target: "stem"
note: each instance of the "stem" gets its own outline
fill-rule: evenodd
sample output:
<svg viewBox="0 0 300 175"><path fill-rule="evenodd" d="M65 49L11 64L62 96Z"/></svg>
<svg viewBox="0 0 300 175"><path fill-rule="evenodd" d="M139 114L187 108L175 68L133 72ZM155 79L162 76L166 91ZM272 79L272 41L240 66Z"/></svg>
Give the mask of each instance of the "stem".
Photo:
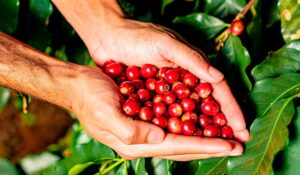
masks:
<svg viewBox="0 0 300 175"><path fill-rule="evenodd" d="M120 159L120 160L110 166L102 171L102 172L99 173L102 175L104 175L109 172L116 167L125 161L124 159Z"/></svg>
<svg viewBox="0 0 300 175"><path fill-rule="evenodd" d="M256 0L250 0L246 6L236 15L235 20L238 20L244 18L245 15L249 10L255 1Z"/></svg>

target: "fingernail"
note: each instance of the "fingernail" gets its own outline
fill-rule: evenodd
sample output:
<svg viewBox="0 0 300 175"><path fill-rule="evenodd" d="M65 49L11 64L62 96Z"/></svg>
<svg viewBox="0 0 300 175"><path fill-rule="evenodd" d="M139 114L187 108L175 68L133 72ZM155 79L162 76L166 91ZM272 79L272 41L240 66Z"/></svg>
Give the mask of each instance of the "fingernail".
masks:
<svg viewBox="0 0 300 175"><path fill-rule="evenodd" d="M215 80L218 82L222 80L223 80L224 76L220 71L215 68L211 66L210 66L208 71L210 76Z"/></svg>
<svg viewBox="0 0 300 175"><path fill-rule="evenodd" d="M151 130L149 134L148 133L147 142L151 144L157 143L161 143L163 139L163 137L161 133L155 130Z"/></svg>

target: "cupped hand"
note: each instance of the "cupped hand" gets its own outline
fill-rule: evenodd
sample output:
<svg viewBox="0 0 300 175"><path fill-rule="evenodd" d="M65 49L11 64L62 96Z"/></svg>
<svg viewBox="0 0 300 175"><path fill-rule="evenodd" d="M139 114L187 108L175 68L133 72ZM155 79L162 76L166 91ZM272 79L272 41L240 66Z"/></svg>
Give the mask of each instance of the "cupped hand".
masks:
<svg viewBox="0 0 300 175"><path fill-rule="evenodd" d="M82 67L77 75L76 82L73 89L73 99L72 110L77 116L82 126L92 137L114 149L120 156L126 159L134 159L142 157L156 157L182 161L232 155L239 155L243 153L243 148L239 142L226 140L216 138L207 138L195 136L188 136L169 134L165 134L163 130L154 124L137 120L134 120L130 117L125 116L122 110L120 101L122 100L117 87L113 80L106 76L100 69L91 67Z"/></svg>
<svg viewBox="0 0 300 175"><path fill-rule="evenodd" d="M99 32L94 38L96 39L93 44L88 45L89 50L94 60L97 64L101 65L106 61L110 59L130 65L136 65L141 66L148 63L156 65L158 67L171 67L180 66L193 73L202 80L212 83L214 88L213 96L220 103L221 109L227 117L230 125L234 129L234 134L237 140L244 142L249 139L249 134L245 124L244 117L239 106L231 92L226 82L222 73L209 64L202 54L198 52L188 45L184 43L169 29L150 23L146 23L125 19L122 20L106 29L105 34Z"/></svg>

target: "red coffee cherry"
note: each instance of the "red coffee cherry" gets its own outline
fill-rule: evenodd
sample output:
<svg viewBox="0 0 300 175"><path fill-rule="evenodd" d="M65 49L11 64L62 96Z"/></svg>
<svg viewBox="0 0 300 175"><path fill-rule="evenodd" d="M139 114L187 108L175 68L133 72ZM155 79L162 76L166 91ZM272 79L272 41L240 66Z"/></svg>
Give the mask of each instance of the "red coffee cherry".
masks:
<svg viewBox="0 0 300 175"><path fill-rule="evenodd" d="M228 139L232 139L234 135L233 131L231 127L226 125L227 126L223 126L221 130L221 134L222 138Z"/></svg>
<svg viewBox="0 0 300 175"><path fill-rule="evenodd" d="M189 86L189 87L193 87L197 84L198 80L198 79L194 74L190 73L186 73L183 78L183 83Z"/></svg>
<svg viewBox="0 0 300 175"><path fill-rule="evenodd" d="M173 83L179 80L180 76L179 72L175 69L170 69L166 72L165 79L166 81L172 84Z"/></svg>
<svg viewBox="0 0 300 175"><path fill-rule="evenodd" d="M201 84L197 84L195 88L195 90L201 98L205 98L209 96L212 92L212 87L210 83L199 83Z"/></svg>
<svg viewBox="0 0 300 175"><path fill-rule="evenodd" d="M154 115L154 114L151 108L149 107L142 107L140 111L139 112L139 118L145 121L148 121L152 119Z"/></svg>
<svg viewBox="0 0 300 175"><path fill-rule="evenodd" d="M196 136L202 136L203 132L202 129L198 128L196 128L196 130L194 134Z"/></svg>
<svg viewBox="0 0 300 175"><path fill-rule="evenodd" d="M190 90L188 86L184 84L179 84L173 88L175 89L173 90L175 94L176 94L179 99L181 99L189 97L190 93Z"/></svg>
<svg viewBox="0 0 300 175"><path fill-rule="evenodd" d="M182 121L181 125L183 134L185 135L189 135L190 136L194 134L196 130L196 126L195 125L192 121L186 120L187 121Z"/></svg>
<svg viewBox="0 0 300 175"><path fill-rule="evenodd" d="M133 93L129 95L128 98L129 99L133 99L139 101L139 96L137 94Z"/></svg>
<svg viewBox="0 0 300 175"><path fill-rule="evenodd" d="M131 99L129 99L125 101L123 105L123 110L125 113L126 114L129 116L133 116L138 114L140 110L141 107L139 102L137 100Z"/></svg>
<svg viewBox="0 0 300 175"><path fill-rule="evenodd" d="M168 118L163 116L156 116L152 119L152 123L153 123L158 126L162 128L166 128L168 124Z"/></svg>
<svg viewBox="0 0 300 175"><path fill-rule="evenodd" d="M163 95L162 94L158 94L153 97L153 102L156 103L163 102Z"/></svg>
<svg viewBox="0 0 300 175"><path fill-rule="evenodd" d="M125 72L126 76L128 80L132 80L139 79L140 77L140 71L139 67L135 66L131 66L127 68Z"/></svg>
<svg viewBox="0 0 300 175"><path fill-rule="evenodd" d="M125 81L121 83L119 87L119 89L120 93L126 96L128 96L134 92L134 85L129 81Z"/></svg>
<svg viewBox="0 0 300 175"><path fill-rule="evenodd" d="M181 134L182 132L181 121L180 119L175 117L172 117L168 119L168 123L167 128L168 126L168 131L170 131L172 133L177 134Z"/></svg>
<svg viewBox="0 0 300 175"><path fill-rule="evenodd" d="M177 85L184 84L182 82L178 81L177 81L173 83L172 86L172 91L174 91L174 89Z"/></svg>
<svg viewBox="0 0 300 175"><path fill-rule="evenodd" d="M151 101L148 101L144 103L144 106L151 107L151 109L154 105L155 104Z"/></svg>
<svg viewBox="0 0 300 175"><path fill-rule="evenodd" d="M140 72L142 77L145 78L149 78L153 77L156 73L157 71L157 67L153 65L149 64L145 64L145 65L141 67Z"/></svg>
<svg viewBox="0 0 300 175"><path fill-rule="evenodd" d="M156 75L157 78L160 79L165 79L166 75L166 72L170 69L167 67L161 67L163 68L159 69Z"/></svg>
<svg viewBox="0 0 300 175"><path fill-rule="evenodd" d="M139 89L137 92L138 98L139 96L140 101L144 102L149 101L151 97L151 93L146 89Z"/></svg>
<svg viewBox="0 0 300 175"><path fill-rule="evenodd" d="M232 35L236 35L237 36L241 34L244 30L244 24L242 20L236 20L234 21L233 21L229 29L229 30Z"/></svg>
<svg viewBox="0 0 300 175"><path fill-rule="evenodd" d="M199 97L198 93L194 92L191 92L190 96L188 97L193 100L197 103L200 101L200 95Z"/></svg>
<svg viewBox="0 0 300 175"><path fill-rule="evenodd" d="M123 68L121 64L117 63L111 63L107 65L106 65L105 69L105 73L110 76L110 77L115 78L119 76L120 76L123 71Z"/></svg>
<svg viewBox="0 0 300 175"><path fill-rule="evenodd" d="M195 110L196 105L194 100L187 98L183 99L182 98L181 103L182 107L184 112L191 112Z"/></svg>
<svg viewBox="0 0 300 175"><path fill-rule="evenodd" d="M207 101L202 103L201 108L202 112L207 115L213 116L217 114L219 111L219 106L216 102L211 100L212 101Z"/></svg>
<svg viewBox="0 0 300 175"><path fill-rule="evenodd" d="M225 116L222 112L217 113L213 118L214 122L215 125L220 126L225 126L227 124L227 120Z"/></svg>
<svg viewBox="0 0 300 175"><path fill-rule="evenodd" d="M165 94L164 92L163 98L163 102L168 105L169 105L175 102L176 100L176 95L172 92L166 92Z"/></svg>
<svg viewBox="0 0 300 175"><path fill-rule="evenodd" d="M183 110L182 106L178 103L174 103L170 105L168 109L168 112L170 116L174 117L178 117L182 115L183 111Z"/></svg>
<svg viewBox="0 0 300 175"><path fill-rule="evenodd" d="M203 128L204 128L209 125L213 124L213 118L204 114L201 114L199 117L199 125Z"/></svg>
<svg viewBox="0 0 300 175"><path fill-rule="evenodd" d="M112 63L116 63L116 62L112 60L109 60L105 62L102 66L104 70L106 69L107 65L111 64Z"/></svg>
<svg viewBox="0 0 300 175"><path fill-rule="evenodd" d="M157 102L159 103L155 103L153 107L154 114L159 116L164 114L165 113L167 108L165 104L161 102Z"/></svg>
<svg viewBox="0 0 300 175"><path fill-rule="evenodd" d="M144 89L145 87L145 85L143 81L139 79L136 79L131 81L132 83L135 87L135 89Z"/></svg>
<svg viewBox="0 0 300 175"><path fill-rule="evenodd" d="M221 130L218 126L214 125L209 125L205 127L203 133L204 136L209 137L219 137L221 134Z"/></svg>
<svg viewBox="0 0 300 175"><path fill-rule="evenodd" d="M150 78L146 80L145 85L147 89L151 91L155 91L155 89L157 81L155 78Z"/></svg>
<svg viewBox="0 0 300 175"><path fill-rule="evenodd" d="M169 84L164 80L160 80L158 81L157 81L155 89L155 92L158 94L164 94L166 92L170 91L171 88Z"/></svg>
<svg viewBox="0 0 300 175"><path fill-rule="evenodd" d="M192 112L186 112L182 115L181 120L184 121L189 120L193 122L193 123L197 123L198 121L198 117L196 113Z"/></svg>

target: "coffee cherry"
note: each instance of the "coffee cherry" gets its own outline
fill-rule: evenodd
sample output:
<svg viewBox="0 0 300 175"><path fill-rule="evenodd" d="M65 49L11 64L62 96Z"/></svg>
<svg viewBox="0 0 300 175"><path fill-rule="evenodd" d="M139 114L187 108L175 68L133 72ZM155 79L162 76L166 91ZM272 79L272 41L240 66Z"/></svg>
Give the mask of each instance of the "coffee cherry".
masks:
<svg viewBox="0 0 300 175"><path fill-rule="evenodd" d="M207 97L202 99L202 103L204 103L208 101L215 101L215 99L210 95Z"/></svg>
<svg viewBox="0 0 300 175"><path fill-rule="evenodd" d="M152 119L154 115L154 114L151 108L149 107L142 107L140 111L139 112L139 118L145 121L148 121Z"/></svg>
<svg viewBox="0 0 300 175"><path fill-rule="evenodd" d="M149 64L145 64L145 65L141 67L140 72L142 77L145 78L149 78L153 77L156 73L157 71L157 67L153 65Z"/></svg>
<svg viewBox="0 0 300 175"><path fill-rule="evenodd" d="M157 81L155 89L155 92L158 94L164 94L166 92L170 91L171 88L169 84L164 80L160 80L158 81Z"/></svg>
<svg viewBox="0 0 300 175"><path fill-rule="evenodd" d="M177 85L184 84L182 82L178 81L176 83L175 81L172 85L172 91L174 91L174 89Z"/></svg>
<svg viewBox="0 0 300 175"><path fill-rule="evenodd" d="M204 114L201 114L199 117L199 125L203 128L204 128L209 125L213 124L213 118Z"/></svg>
<svg viewBox="0 0 300 175"><path fill-rule="evenodd" d="M122 83L121 84L119 87L119 89L120 93L126 96L128 96L134 92L134 86L130 81L126 81Z"/></svg>
<svg viewBox="0 0 300 175"><path fill-rule="evenodd" d="M196 130L194 134L196 136L202 136L203 132L202 129L198 128L196 128Z"/></svg>
<svg viewBox="0 0 300 175"><path fill-rule="evenodd" d="M183 99L182 98L181 103L182 107L184 112L190 112L195 110L196 105L194 100L187 98Z"/></svg>
<svg viewBox="0 0 300 175"><path fill-rule="evenodd" d="M192 112L186 112L182 115L181 120L184 121L189 120L193 122L193 123L197 123L198 121L198 117L196 113Z"/></svg>
<svg viewBox="0 0 300 175"><path fill-rule="evenodd" d="M138 114L140 110L141 107L139 102L137 100L131 99L129 99L125 101L123 105L123 110L125 113L126 114L129 116L133 116Z"/></svg>
<svg viewBox="0 0 300 175"><path fill-rule="evenodd" d="M168 112L171 117L178 117L182 115L183 111L183 110L182 106L178 103L174 103L170 105L168 109Z"/></svg>
<svg viewBox="0 0 300 175"><path fill-rule="evenodd" d="M233 21L229 29L229 30L232 35L236 35L237 36L241 34L244 30L244 24L242 20L236 20L234 21Z"/></svg>
<svg viewBox="0 0 300 175"><path fill-rule="evenodd" d="M127 68L125 72L127 79L132 80L139 79L140 77L140 71L139 67L135 66L131 66Z"/></svg>
<svg viewBox="0 0 300 175"><path fill-rule="evenodd" d="M139 100L139 96L137 94L133 93L129 95L128 98L129 99L133 99L138 101Z"/></svg>
<svg viewBox="0 0 300 175"><path fill-rule="evenodd" d="M168 105L169 105L175 102L176 100L176 95L172 92L166 92L165 94L164 92L163 98L163 102Z"/></svg>
<svg viewBox="0 0 300 175"><path fill-rule="evenodd" d="M156 103L163 102L163 95L162 94L158 94L154 96L153 99L154 105Z"/></svg>
<svg viewBox="0 0 300 175"><path fill-rule="evenodd" d="M184 84L179 84L173 88L175 89L173 90L175 94L176 94L179 99L181 99L189 97L190 93L190 90L188 86Z"/></svg>
<svg viewBox="0 0 300 175"><path fill-rule="evenodd" d="M213 118L214 122L215 125L220 126L225 126L227 124L227 120L225 116L222 112L217 113Z"/></svg>
<svg viewBox="0 0 300 175"><path fill-rule="evenodd" d="M179 72L175 69L170 69L166 72L165 79L166 81L172 84L173 83L179 80L180 76Z"/></svg>
<svg viewBox="0 0 300 175"><path fill-rule="evenodd" d="M146 80L145 85L147 89L151 91L155 91L155 89L157 81L155 78L150 78Z"/></svg>
<svg viewBox="0 0 300 175"><path fill-rule="evenodd" d="M120 76L123 71L123 68L121 64L117 63L111 63L107 65L106 64L105 70L104 68L106 74L113 78L115 78L119 76Z"/></svg>
<svg viewBox="0 0 300 175"><path fill-rule="evenodd" d="M180 79L184 79L182 78L184 77L187 72L188 74L188 71L187 70L182 68L183 67L178 67L174 68L180 73Z"/></svg>
<svg viewBox="0 0 300 175"><path fill-rule="evenodd" d="M144 106L149 107L151 107L151 109L154 105L155 104L151 101L148 101L144 103Z"/></svg>
<svg viewBox="0 0 300 175"><path fill-rule="evenodd" d="M187 120L185 121L184 121L181 123L182 131L184 135L188 135L190 136L194 134L196 130L196 126L195 125L192 121Z"/></svg>
<svg viewBox="0 0 300 175"><path fill-rule="evenodd" d="M197 103L200 101L200 95L199 97L198 93L194 92L191 92L190 96L188 97L193 100Z"/></svg>
<svg viewBox="0 0 300 175"><path fill-rule="evenodd" d="M212 92L212 87L210 83L199 83L201 84L197 84L195 88L195 90L201 98L205 98L209 96Z"/></svg>
<svg viewBox="0 0 300 175"><path fill-rule="evenodd" d="M166 76L166 72L170 69L167 67L161 67L163 68L159 69L156 75L157 78L160 79L164 79Z"/></svg>
<svg viewBox="0 0 300 175"><path fill-rule="evenodd" d="M168 126L168 131L170 131L172 133L176 134L180 134L182 133L181 120L175 117L172 117L168 119L168 123L167 128Z"/></svg>
<svg viewBox="0 0 300 175"><path fill-rule="evenodd" d="M157 102L159 103L155 103L153 107L154 114L160 116L158 115L162 115L166 112L166 108L167 108L165 104L161 102Z"/></svg>
<svg viewBox="0 0 300 175"><path fill-rule="evenodd" d="M108 65L112 63L116 63L116 62L112 60L109 60L105 62L102 66L104 70L105 70Z"/></svg>
<svg viewBox="0 0 300 175"><path fill-rule="evenodd" d="M233 135L233 131L231 127L226 125L227 126L223 126L221 130L221 134L222 138L228 139L232 139L234 134Z"/></svg>
<svg viewBox="0 0 300 175"><path fill-rule="evenodd" d="M124 72L122 72L120 76L116 78L116 80L117 84L121 84L122 82L127 81L127 80L126 76Z"/></svg>
<svg viewBox="0 0 300 175"><path fill-rule="evenodd" d="M205 127L203 133L204 136L209 137L219 137L221 133L221 130L218 126L214 125L209 125Z"/></svg>
<svg viewBox="0 0 300 175"><path fill-rule="evenodd" d="M189 86L190 87L194 87L197 83L198 79L194 74L190 73L186 73L183 78L183 83Z"/></svg>
<svg viewBox="0 0 300 175"><path fill-rule="evenodd" d="M207 101L202 103L201 108L202 112L207 115L213 116L217 114L219 111L219 106L216 102L211 100L212 101Z"/></svg>
<svg viewBox="0 0 300 175"><path fill-rule="evenodd" d="M168 118L163 116L156 116L152 119L152 123L153 123L158 126L162 128L166 128L168 124Z"/></svg>
<svg viewBox="0 0 300 175"><path fill-rule="evenodd" d="M145 85L143 81L139 79L136 79L131 81L135 88L136 89L144 89L145 87Z"/></svg>
<svg viewBox="0 0 300 175"><path fill-rule="evenodd" d="M151 94L148 90L144 89L139 89L137 92L138 98L139 96L140 101L144 102L149 101L151 97Z"/></svg>

